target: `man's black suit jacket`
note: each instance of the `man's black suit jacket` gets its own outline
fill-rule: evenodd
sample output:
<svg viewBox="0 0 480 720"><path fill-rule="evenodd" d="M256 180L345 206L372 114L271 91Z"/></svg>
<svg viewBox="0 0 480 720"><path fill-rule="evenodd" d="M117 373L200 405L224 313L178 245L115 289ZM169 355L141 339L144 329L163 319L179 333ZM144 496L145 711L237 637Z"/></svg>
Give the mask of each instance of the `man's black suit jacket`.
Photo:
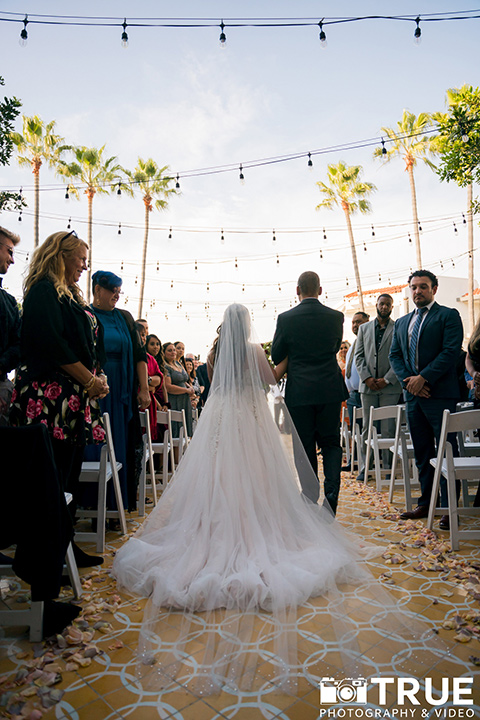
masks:
<svg viewBox="0 0 480 720"><path fill-rule="evenodd" d="M463 338L463 325L457 309L442 306L435 302L426 316L422 325L418 341L418 371L427 382L430 388L431 398L458 398L460 394L456 368L461 350ZM394 333L389 357L391 365L397 377L402 384L405 378L417 374L417 370L410 367L408 357L409 340L408 335L408 329L413 313L409 313L395 322ZM404 390L406 400L412 400L414 396Z"/></svg>
<svg viewBox="0 0 480 720"><path fill-rule="evenodd" d="M336 356L342 342L344 315L340 312L326 307L315 298L306 298L299 305L279 315L271 352L273 363L278 364L288 355L287 379L285 399L288 406L313 405L344 401L348 394Z"/></svg>

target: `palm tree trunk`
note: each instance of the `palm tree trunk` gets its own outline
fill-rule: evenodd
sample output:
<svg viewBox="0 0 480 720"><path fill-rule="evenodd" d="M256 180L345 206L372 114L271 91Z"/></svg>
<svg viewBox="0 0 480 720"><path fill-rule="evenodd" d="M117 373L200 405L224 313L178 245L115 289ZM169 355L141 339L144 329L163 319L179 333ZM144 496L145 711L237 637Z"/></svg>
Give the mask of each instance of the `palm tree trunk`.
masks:
<svg viewBox="0 0 480 720"><path fill-rule="evenodd" d="M146 263L148 242L149 226L149 214L151 210L151 199L148 195L144 197L145 211L145 227L143 248L142 257L142 264L141 275L140 290L138 312L138 318L142 318L142 314L146 269Z"/></svg>
<svg viewBox="0 0 480 720"><path fill-rule="evenodd" d="M360 276L355 245L349 210L348 205L341 203L345 214L348 232L350 241L352 257L356 282L357 290L361 311L365 313L364 304Z"/></svg>
<svg viewBox="0 0 480 720"><path fill-rule="evenodd" d="M41 165L41 161L36 161L33 168L34 180L34 249L38 248L39 242L39 174Z"/></svg>
<svg viewBox="0 0 480 720"><path fill-rule="evenodd" d="M417 269L422 269L421 248L420 242L419 227L416 192L413 169L413 162L406 157L406 169L408 173L410 183L411 197L413 217L416 252L416 259Z"/></svg>
<svg viewBox="0 0 480 720"><path fill-rule="evenodd" d="M88 188L86 192L87 196L88 204L88 244L89 248L88 253L87 287L86 295L88 304L91 302L91 287L92 265L92 253L93 235L92 231L93 221L93 199L96 192L94 188Z"/></svg>
<svg viewBox="0 0 480 720"><path fill-rule="evenodd" d="M474 291L474 241L473 218L472 208L473 196L473 183L470 183L467 187L467 222L468 244L468 305L469 327L470 334L472 334L475 324Z"/></svg>

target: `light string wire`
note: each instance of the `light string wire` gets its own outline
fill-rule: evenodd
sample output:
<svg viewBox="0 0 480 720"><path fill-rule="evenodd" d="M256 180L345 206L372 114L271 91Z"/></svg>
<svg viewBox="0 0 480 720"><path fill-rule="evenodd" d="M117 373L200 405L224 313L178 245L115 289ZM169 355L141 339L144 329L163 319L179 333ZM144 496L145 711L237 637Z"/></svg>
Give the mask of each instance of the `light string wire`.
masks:
<svg viewBox="0 0 480 720"><path fill-rule="evenodd" d="M242 162L240 167L244 170L278 164L305 158L359 149L432 134L438 132L440 128L439 124L435 124L415 133L405 134L398 134L393 138L378 136L358 141L331 146L310 151L305 151ZM177 177L182 179L194 177L201 177L239 171L239 163L229 163L229 164L176 172L172 172L172 176L167 176L165 180L174 181ZM88 183L77 183L73 177L70 181L67 177L61 184L44 184L39 188L40 192L63 191L67 188L74 188L79 191L88 189ZM119 180L112 182L98 183L98 187L107 187L116 188L119 184ZM127 180L121 180L120 183L131 185L135 191L135 186L143 181ZM21 193L36 190L32 184L21 188ZM0 190L14 192L12 185L0 186Z"/></svg>
<svg viewBox="0 0 480 720"><path fill-rule="evenodd" d="M310 27L319 26L319 17L295 18L177 18L141 17L128 19L127 27L152 28L156 27L171 28L206 28L219 27L222 23L224 27L241 28ZM22 13L6 11L0 11L0 22L24 23L23 17L28 18L28 24L103 27L123 27L126 17L106 16L57 15L53 14ZM343 17L339 16L325 17L321 19L322 25L332 25L374 20L396 21L403 22L416 22L418 17L424 22L439 22L476 19L480 18L480 9L472 10L458 10L442 12L395 15L372 15Z"/></svg>

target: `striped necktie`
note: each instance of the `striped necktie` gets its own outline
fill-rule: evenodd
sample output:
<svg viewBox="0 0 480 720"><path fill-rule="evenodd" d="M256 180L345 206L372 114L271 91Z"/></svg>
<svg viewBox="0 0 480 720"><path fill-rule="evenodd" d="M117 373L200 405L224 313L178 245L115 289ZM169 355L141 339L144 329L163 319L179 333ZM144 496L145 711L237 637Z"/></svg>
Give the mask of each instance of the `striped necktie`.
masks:
<svg viewBox="0 0 480 720"><path fill-rule="evenodd" d="M355 339L352 346L350 350L350 354L348 362L346 369L346 376L349 380L350 379L351 375L352 366L354 358L356 339Z"/></svg>
<svg viewBox="0 0 480 720"><path fill-rule="evenodd" d="M416 354L417 347L420 328L424 315L427 311L427 307L422 307L417 310L417 316L414 325L413 325L409 348L409 362L411 367L413 371L417 371Z"/></svg>

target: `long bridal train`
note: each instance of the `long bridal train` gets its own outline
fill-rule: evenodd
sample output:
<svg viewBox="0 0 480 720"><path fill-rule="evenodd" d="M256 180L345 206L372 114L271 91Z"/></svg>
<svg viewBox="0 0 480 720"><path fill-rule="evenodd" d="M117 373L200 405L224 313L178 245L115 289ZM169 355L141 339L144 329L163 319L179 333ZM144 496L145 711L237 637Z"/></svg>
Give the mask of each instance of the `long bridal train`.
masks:
<svg viewBox="0 0 480 720"><path fill-rule="evenodd" d="M316 683L323 675L358 677L372 670L376 653L386 642L407 658L418 652L442 653L442 649L426 637L426 629L405 613L368 571L364 560L382 551L343 531L326 505L312 505L299 491L299 475L313 472L305 456L294 467L268 407L265 391L275 381L262 350L250 341L249 313L240 304L227 307L218 343L211 392L193 438L169 486L139 532L120 549L112 567L120 587L148 599L139 644L139 673L147 687L166 688L179 682L203 693L215 693L226 687L249 689L263 682L293 690L299 673Z"/></svg>

